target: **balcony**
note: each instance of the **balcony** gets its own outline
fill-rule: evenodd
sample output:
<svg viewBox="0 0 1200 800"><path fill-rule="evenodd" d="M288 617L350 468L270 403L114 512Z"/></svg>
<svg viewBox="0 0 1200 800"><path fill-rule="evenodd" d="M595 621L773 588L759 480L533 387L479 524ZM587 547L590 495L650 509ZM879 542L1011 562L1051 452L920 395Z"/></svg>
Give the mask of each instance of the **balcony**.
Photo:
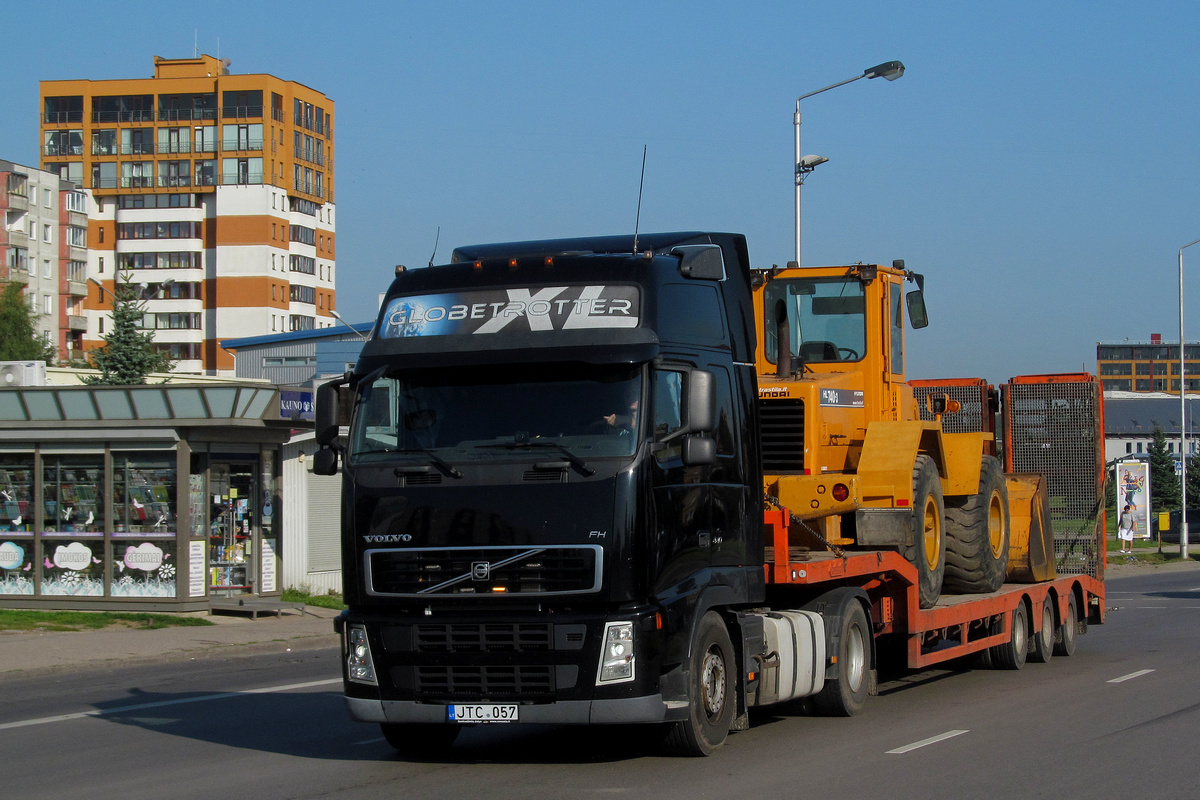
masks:
<svg viewBox="0 0 1200 800"><path fill-rule="evenodd" d="M193 184L190 176L162 176L161 174L158 178L158 184L159 188L170 188L189 187Z"/></svg>
<svg viewBox="0 0 1200 800"><path fill-rule="evenodd" d="M48 112L44 114L44 122L47 124L58 124L83 123L83 110L77 111Z"/></svg>
<svg viewBox="0 0 1200 800"><path fill-rule="evenodd" d="M69 296L84 297L88 296L88 290L86 281L76 280L69 279L67 283L67 292Z"/></svg>
<svg viewBox="0 0 1200 800"><path fill-rule="evenodd" d="M248 106L226 106L222 108L222 119L249 119L262 118L264 109L262 105L250 105Z"/></svg>
<svg viewBox="0 0 1200 800"><path fill-rule="evenodd" d="M259 185L263 184L264 176L262 172L254 172L252 173L228 174L221 174L220 179L221 185Z"/></svg>
<svg viewBox="0 0 1200 800"><path fill-rule="evenodd" d="M73 315L67 315L67 326L70 331L81 331L86 332L87 328L87 319L85 316Z"/></svg>
<svg viewBox="0 0 1200 800"><path fill-rule="evenodd" d="M155 146L151 143L143 143L141 144L122 144L120 147L120 155L153 155L155 151Z"/></svg>
<svg viewBox="0 0 1200 800"><path fill-rule="evenodd" d="M94 111L92 115L92 122L97 123L136 122L155 122L155 114L153 110L146 110L105 111Z"/></svg>
<svg viewBox="0 0 1200 800"><path fill-rule="evenodd" d="M190 109L168 109L160 108L158 112L158 117L159 121L181 121L204 120L215 120L217 115L216 110L212 108Z"/></svg>
<svg viewBox="0 0 1200 800"><path fill-rule="evenodd" d="M19 194L10 191L7 196L8 198L8 211L29 211L29 200L27 196L23 194Z"/></svg>

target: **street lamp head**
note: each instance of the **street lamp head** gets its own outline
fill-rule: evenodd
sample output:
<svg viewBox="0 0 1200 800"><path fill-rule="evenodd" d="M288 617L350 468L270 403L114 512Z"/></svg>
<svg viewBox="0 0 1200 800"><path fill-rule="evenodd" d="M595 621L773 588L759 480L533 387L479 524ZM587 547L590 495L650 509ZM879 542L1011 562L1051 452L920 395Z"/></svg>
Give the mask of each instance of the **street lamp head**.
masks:
<svg viewBox="0 0 1200 800"><path fill-rule="evenodd" d="M807 172L816 168L816 167L829 161L827 157L816 155L808 155L802 157L797 164L797 170Z"/></svg>
<svg viewBox="0 0 1200 800"><path fill-rule="evenodd" d="M863 76L869 79L882 77L889 81L893 81L901 77L904 73L905 68L902 62L898 61L889 61L870 68L864 71Z"/></svg>

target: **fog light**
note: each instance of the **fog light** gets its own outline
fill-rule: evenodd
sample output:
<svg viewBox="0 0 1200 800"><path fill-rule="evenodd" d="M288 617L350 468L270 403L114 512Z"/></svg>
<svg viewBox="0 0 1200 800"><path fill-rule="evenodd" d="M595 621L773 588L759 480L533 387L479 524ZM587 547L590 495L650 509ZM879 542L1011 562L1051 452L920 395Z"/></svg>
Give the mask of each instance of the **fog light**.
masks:
<svg viewBox="0 0 1200 800"><path fill-rule="evenodd" d="M348 679L355 682L377 685L377 681L365 626L359 625L352 625L347 627L347 671Z"/></svg>
<svg viewBox="0 0 1200 800"><path fill-rule="evenodd" d="M630 681L634 679L634 665L635 651L633 622L606 622L604 640L597 679L597 684L603 684Z"/></svg>

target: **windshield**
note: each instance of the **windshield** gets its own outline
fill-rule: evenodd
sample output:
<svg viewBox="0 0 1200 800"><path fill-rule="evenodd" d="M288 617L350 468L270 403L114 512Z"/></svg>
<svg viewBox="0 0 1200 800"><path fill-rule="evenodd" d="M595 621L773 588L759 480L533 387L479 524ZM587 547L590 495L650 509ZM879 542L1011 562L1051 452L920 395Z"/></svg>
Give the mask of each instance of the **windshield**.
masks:
<svg viewBox="0 0 1200 800"><path fill-rule="evenodd" d="M808 363L860 360L865 352L865 292L863 284L855 277L782 280L771 282L764 294L767 339L766 344L768 360L777 363L778 344L776 335L775 312L777 301L785 300L793 354Z"/></svg>
<svg viewBox="0 0 1200 800"><path fill-rule="evenodd" d="M377 377L361 387L352 424L350 458L357 462L390 460L401 454L434 454L448 461L495 459L528 452L540 459L560 458L563 447L576 459L631 455L635 451L640 427L641 372L635 367L585 369L559 365L505 366L501 368L462 370L416 370Z"/></svg>

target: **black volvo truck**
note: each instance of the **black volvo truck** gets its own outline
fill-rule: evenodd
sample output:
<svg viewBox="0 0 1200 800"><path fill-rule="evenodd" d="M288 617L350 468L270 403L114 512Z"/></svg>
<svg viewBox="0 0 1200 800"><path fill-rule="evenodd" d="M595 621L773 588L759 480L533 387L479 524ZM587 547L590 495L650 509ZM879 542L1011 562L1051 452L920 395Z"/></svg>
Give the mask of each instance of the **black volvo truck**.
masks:
<svg viewBox="0 0 1200 800"><path fill-rule="evenodd" d="M737 624L736 611L764 601L760 460L757 441L754 319L746 242L742 235L690 232L478 245L454 250L450 265L398 270L372 334L352 372L318 390L317 472L343 471L343 563L347 612L338 620L345 647L345 694L352 718L380 724L390 743L401 748L446 746L466 723L665 723L668 738L682 751L706 754L722 743L730 727L745 723L743 637L762 639L762 624Z"/></svg>

